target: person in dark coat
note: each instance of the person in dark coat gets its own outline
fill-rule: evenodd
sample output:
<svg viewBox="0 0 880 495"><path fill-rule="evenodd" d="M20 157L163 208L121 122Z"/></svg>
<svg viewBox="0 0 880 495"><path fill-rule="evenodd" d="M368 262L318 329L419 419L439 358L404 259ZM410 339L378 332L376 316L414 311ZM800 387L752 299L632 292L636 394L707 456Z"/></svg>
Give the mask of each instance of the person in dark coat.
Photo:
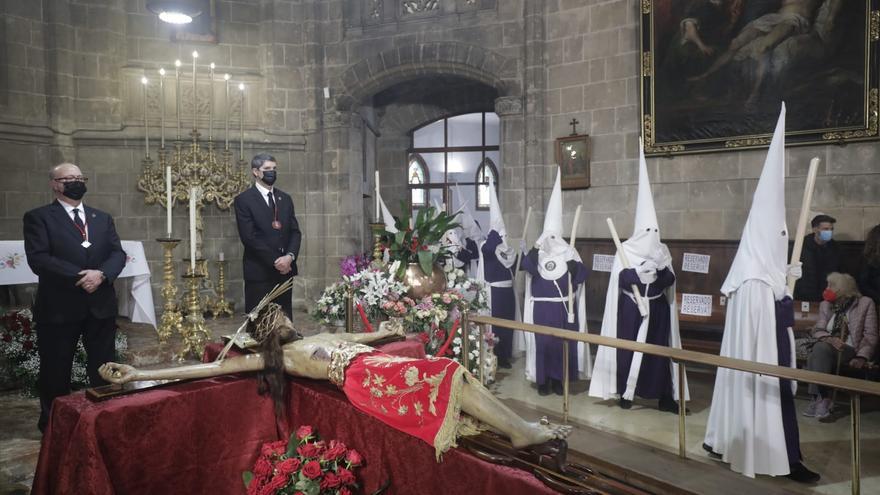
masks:
<svg viewBox="0 0 880 495"><path fill-rule="evenodd" d="M302 236L295 214L294 204L290 195L274 187L277 176L277 163L273 156L263 153L254 156L251 163L255 184L234 198L234 207L240 239L244 245L243 268L245 295L245 311L250 312L275 286L298 273L297 262ZM275 299L288 317L292 318L292 295L286 292Z"/></svg>
<svg viewBox="0 0 880 495"><path fill-rule="evenodd" d="M877 307L880 307L880 224L873 227L869 232L866 237L860 269L856 278L859 290L863 295L872 299Z"/></svg>
<svg viewBox="0 0 880 495"><path fill-rule="evenodd" d="M106 362L115 360L115 347L117 304L113 283L124 267L126 258L112 218L108 213L84 205L82 200L87 190L85 178L78 166L71 163L63 163L52 168L50 175L50 186L56 200L50 204L27 212L22 220L27 261L31 269L39 278L37 295L34 307L38 349L40 360L39 383L41 412L37 427L43 432L49 420L52 402L57 397L69 394L73 360L78 342L81 338L87 355L87 373L92 387L107 384L98 373L98 367Z"/></svg>
<svg viewBox="0 0 880 495"><path fill-rule="evenodd" d="M839 246L833 239L834 226L836 219L827 215L819 214L812 219L811 224L813 232L804 238L802 253L800 259L802 263L803 276L795 285L794 300L818 302L822 300L822 293L825 288L827 276L831 273L840 271L840 257Z"/></svg>

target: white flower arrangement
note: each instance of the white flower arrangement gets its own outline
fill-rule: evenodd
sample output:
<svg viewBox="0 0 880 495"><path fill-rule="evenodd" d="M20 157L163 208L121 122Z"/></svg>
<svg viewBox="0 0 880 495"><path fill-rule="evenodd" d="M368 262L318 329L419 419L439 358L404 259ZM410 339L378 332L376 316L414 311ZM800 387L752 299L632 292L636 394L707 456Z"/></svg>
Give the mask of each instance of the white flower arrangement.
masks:
<svg viewBox="0 0 880 495"><path fill-rule="evenodd" d="M323 324L332 324L345 318L345 299L348 288L348 284L343 281L332 284L325 289L317 301L315 306L311 314L314 319Z"/></svg>

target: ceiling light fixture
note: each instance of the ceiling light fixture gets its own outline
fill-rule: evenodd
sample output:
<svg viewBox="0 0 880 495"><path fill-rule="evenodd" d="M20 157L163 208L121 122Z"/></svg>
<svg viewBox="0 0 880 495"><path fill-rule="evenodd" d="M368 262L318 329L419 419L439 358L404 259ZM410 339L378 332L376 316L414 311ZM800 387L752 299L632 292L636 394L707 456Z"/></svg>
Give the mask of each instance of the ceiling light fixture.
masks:
<svg viewBox="0 0 880 495"><path fill-rule="evenodd" d="M178 25L191 23L195 17L198 17L202 13L199 7L195 6L193 1L189 0L149 0L146 5L147 9L157 15L164 22Z"/></svg>

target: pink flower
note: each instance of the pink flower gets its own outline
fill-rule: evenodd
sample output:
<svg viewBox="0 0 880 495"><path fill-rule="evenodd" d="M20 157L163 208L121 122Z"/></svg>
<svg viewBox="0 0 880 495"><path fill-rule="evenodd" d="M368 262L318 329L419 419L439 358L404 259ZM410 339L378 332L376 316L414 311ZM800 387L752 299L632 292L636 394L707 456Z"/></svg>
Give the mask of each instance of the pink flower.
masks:
<svg viewBox="0 0 880 495"><path fill-rule="evenodd" d="M301 425L296 431L296 437L301 440L305 440L313 435L313 428L308 425Z"/></svg>
<svg viewBox="0 0 880 495"><path fill-rule="evenodd" d="M352 449L347 452L346 457L346 461L352 466L360 466L363 462L363 457L354 449Z"/></svg>

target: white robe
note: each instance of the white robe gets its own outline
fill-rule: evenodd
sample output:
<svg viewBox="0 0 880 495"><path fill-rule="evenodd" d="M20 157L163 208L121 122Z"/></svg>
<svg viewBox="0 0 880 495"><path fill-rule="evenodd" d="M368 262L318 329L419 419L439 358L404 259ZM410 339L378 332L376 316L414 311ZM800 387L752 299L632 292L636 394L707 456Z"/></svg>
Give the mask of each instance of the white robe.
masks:
<svg viewBox="0 0 880 495"><path fill-rule="evenodd" d="M790 474L782 416L779 379L718 367L704 443L721 455L734 471L753 478L757 473L778 476ZM760 280L750 279L743 282L737 290L729 294L721 356L772 364L778 364L774 293L769 285ZM789 329L792 352L794 346L793 337Z"/></svg>

